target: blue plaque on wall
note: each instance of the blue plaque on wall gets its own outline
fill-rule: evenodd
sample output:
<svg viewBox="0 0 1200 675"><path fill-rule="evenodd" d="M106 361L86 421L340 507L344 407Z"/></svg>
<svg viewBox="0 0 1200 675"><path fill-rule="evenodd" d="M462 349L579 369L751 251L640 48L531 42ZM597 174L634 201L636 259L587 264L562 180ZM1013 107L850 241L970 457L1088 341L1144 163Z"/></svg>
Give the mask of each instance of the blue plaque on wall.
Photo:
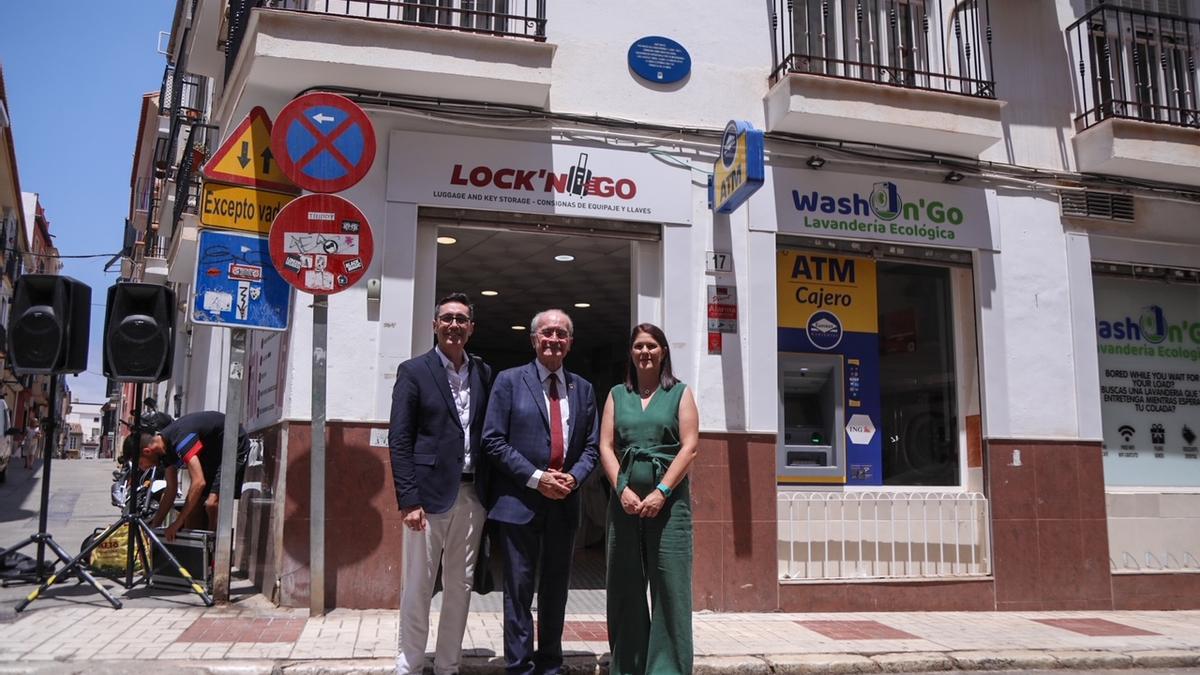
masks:
<svg viewBox="0 0 1200 675"><path fill-rule="evenodd" d="M628 53L629 66L636 75L647 81L664 84L676 82L683 79L691 72L691 57L684 47L672 39L660 36L646 36L635 41L630 47Z"/></svg>

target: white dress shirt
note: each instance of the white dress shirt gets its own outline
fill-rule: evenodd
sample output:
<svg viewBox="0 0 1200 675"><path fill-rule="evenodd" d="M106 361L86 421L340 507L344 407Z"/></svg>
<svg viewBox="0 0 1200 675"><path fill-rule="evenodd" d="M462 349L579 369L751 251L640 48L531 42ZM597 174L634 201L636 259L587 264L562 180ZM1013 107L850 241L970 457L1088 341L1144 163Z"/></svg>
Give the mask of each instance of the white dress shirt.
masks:
<svg viewBox="0 0 1200 675"><path fill-rule="evenodd" d="M446 374L452 396L464 434L464 454L463 473L473 473L473 465L470 444L471 396L470 381L470 357L464 353L464 362L460 368L455 368L454 364L442 351L438 345L435 351L441 362Z"/></svg>

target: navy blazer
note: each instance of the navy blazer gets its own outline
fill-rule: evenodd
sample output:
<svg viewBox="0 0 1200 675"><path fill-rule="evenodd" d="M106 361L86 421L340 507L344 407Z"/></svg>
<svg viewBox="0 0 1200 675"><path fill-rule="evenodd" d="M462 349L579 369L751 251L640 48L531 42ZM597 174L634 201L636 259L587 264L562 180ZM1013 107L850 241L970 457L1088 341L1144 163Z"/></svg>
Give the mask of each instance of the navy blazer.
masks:
<svg viewBox="0 0 1200 675"><path fill-rule="evenodd" d="M526 524L538 513L555 501L526 486L534 471L548 469L550 454L550 423L542 385L534 361L529 364L500 372L493 383L483 434L483 449L494 464L492 478L492 493L495 501L489 512L489 519L511 524ZM586 380L563 370L570 414L567 445L565 449L564 470L574 477L577 487L563 502L567 508L578 513L579 507L579 488L596 466L598 455L598 414L592 385Z"/></svg>
<svg viewBox="0 0 1200 675"><path fill-rule="evenodd" d="M435 514L447 512L454 504L461 484L464 461L464 434L470 434L475 489L485 507L488 503L488 462L479 447L487 405L491 374L491 368L479 358L468 355L472 416L469 430L463 430L451 392L446 372L436 351L432 350L400 364L393 392L390 417L389 442L393 480L399 509L419 506L429 513Z"/></svg>

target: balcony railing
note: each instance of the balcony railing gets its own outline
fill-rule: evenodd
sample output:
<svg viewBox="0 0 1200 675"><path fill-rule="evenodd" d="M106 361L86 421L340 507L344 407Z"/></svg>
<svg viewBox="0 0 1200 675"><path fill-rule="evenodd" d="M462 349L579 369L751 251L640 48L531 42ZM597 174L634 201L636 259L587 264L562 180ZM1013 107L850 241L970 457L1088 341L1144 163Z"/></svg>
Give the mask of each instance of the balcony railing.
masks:
<svg viewBox="0 0 1200 675"><path fill-rule="evenodd" d="M990 0L965 0L957 2L933 0L772 0L773 49L777 65L771 76L772 84L790 73L806 73L914 89L928 90L986 98L996 98L992 73L992 35L990 23Z"/></svg>
<svg viewBox="0 0 1200 675"><path fill-rule="evenodd" d="M1110 118L1122 118L1189 127L1200 127L1200 104L1197 100L1197 84L1196 62L1200 45L1200 20L1174 15L1143 11L1102 4L1066 28L1068 43L1077 64L1076 94L1080 106L1076 121L1077 128L1084 129Z"/></svg>
<svg viewBox="0 0 1200 675"><path fill-rule="evenodd" d="M3 273L14 283L21 273L23 266L21 256L13 252L8 252L5 257L3 269Z"/></svg>
<svg viewBox="0 0 1200 675"><path fill-rule="evenodd" d="M170 232L174 232L183 213L198 213L201 185L200 170L204 162L215 150L220 139L218 126L197 123L190 126L175 175L176 190L174 209Z"/></svg>
<svg viewBox="0 0 1200 675"><path fill-rule="evenodd" d="M991 572L988 526L988 500L979 492L781 492L778 496L780 550L779 577L782 581L822 581L856 579L910 579L987 577Z"/></svg>
<svg viewBox="0 0 1200 675"><path fill-rule="evenodd" d="M143 252L142 261L146 258L153 258L166 259L169 248L170 242L165 236L154 233L147 233L143 243Z"/></svg>
<svg viewBox="0 0 1200 675"><path fill-rule="evenodd" d="M226 73L227 77L241 44L251 11L259 7L345 16L388 22L412 24L465 32L542 41L546 39L546 0L231 0L229 12L229 34L226 43Z"/></svg>
<svg viewBox="0 0 1200 675"><path fill-rule="evenodd" d="M168 63L166 67L160 88L159 109L162 114L171 116L182 115L195 119L204 116L207 94L207 78L185 72Z"/></svg>

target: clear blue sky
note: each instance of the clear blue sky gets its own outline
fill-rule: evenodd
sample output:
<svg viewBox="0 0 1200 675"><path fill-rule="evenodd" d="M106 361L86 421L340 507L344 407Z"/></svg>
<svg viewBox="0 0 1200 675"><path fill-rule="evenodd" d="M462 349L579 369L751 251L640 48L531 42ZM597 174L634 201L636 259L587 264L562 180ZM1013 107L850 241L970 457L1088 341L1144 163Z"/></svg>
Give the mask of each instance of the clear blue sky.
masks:
<svg viewBox="0 0 1200 675"><path fill-rule="evenodd" d="M157 50L160 32L170 31L175 2L171 0L117 0L111 3L74 0L0 0L0 63L3 67L22 192L38 192L61 255L111 254L96 258L64 260L64 272L92 287L92 325L88 372L66 379L74 398L84 401L103 401L105 384L101 371L101 332L107 288L116 281L116 273L103 273L103 265L120 248L130 195L130 172L143 93L159 89L166 60Z"/></svg>

